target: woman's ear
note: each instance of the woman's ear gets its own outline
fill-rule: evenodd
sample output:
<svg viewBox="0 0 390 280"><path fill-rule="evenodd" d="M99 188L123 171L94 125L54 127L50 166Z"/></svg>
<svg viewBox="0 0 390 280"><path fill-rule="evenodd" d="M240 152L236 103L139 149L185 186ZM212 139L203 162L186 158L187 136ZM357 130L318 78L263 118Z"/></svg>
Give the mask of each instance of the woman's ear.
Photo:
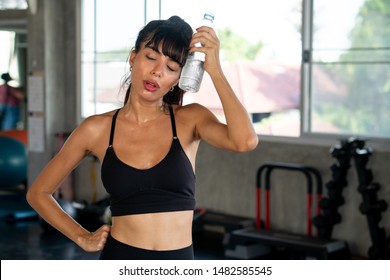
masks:
<svg viewBox="0 0 390 280"><path fill-rule="evenodd" d="M130 58L129 61L130 67L132 67L134 63L134 60L136 56L136 53L133 49L130 54Z"/></svg>
<svg viewBox="0 0 390 280"><path fill-rule="evenodd" d="M173 85L173 87L176 87L179 83L179 78Z"/></svg>

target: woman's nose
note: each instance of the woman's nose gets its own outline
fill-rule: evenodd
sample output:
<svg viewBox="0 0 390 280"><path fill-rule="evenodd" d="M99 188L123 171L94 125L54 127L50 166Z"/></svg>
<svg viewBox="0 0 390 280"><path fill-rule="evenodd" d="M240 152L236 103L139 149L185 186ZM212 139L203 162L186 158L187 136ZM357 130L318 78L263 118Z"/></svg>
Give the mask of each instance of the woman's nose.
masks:
<svg viewBox="0 0 390 280"><path fill-rule="evenodd" d="M160 75L161 77L162 69L162 63L157 63L159 64L156 64L153 68L151 73L154 75L159 77Z"/></svg>

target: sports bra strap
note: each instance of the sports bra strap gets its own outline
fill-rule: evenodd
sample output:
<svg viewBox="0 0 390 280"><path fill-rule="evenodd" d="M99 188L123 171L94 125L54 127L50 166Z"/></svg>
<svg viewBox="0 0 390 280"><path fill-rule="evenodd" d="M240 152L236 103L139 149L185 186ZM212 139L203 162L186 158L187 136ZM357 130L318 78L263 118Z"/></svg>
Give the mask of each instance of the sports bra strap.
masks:
<svg viewBox="0 0 390 280"><path fill-rule="evenodd" d="M170 114L171 122L172 130L173 134L173 138L176 139L177 139L176 127L175 122L175 118L173 112L172 106L169 104L168 106Z"/></svg>
<svg viewBox="0 0 390 280"><path fill-rule="evenodd" d="M114 114L112 119L112 123L111 127L109 143L109 147L113 145L114 134L115 130L116 119L120 109L118 109ZM172 107L171 108L171 105L168 106L170 115L172 130L174 140L175 139L177 139L177 135L176 128L175 119Z"/></svg>
<svg viewBox="0 0 390 280"><path fill-rule="evenodd" d="M112 146L113 142L115 128L116 120L118 114L120 110L121 109L118 109L113 116L112 121L111 129L110 133L109 146Z"/></svg>

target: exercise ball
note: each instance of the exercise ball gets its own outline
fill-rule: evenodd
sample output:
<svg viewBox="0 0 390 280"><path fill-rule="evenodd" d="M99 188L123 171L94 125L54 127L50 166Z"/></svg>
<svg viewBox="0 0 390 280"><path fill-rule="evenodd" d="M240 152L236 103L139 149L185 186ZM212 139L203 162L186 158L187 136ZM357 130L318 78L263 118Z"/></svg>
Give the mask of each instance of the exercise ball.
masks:
<svg viewBox="0 0 390 280"><path fill-rule="evenodd" d="M0 136L6 136L17 140L25 144L26 146L28 143L28 138L27 131L25 130L14 129L10 130L6 130L0 131Z"/></svg>
<svg viewBox="0 0 390 280"><path fill-rule="evenodd" d="M26 146L21 142L15 139L8 137L4 136L0 136L0 187L6 187L15 186L22 183L26 180L27 176L27 153Z"/></svg>

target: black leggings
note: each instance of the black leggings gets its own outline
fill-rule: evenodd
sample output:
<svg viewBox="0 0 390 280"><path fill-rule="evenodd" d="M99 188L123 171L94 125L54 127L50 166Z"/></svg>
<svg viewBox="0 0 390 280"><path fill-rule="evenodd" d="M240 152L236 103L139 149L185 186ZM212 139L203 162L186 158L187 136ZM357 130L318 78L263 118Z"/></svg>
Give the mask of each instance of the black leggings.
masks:
<svg viewBox="0 0 390 280"><path fill-rule="evenodd" d="M109 236L106 243L104 248L101 253L100 260L194 260L193 245L184 248L175 250L159 251L137 248L127 244L121 242L115 239L110 235Z"/></svg>

